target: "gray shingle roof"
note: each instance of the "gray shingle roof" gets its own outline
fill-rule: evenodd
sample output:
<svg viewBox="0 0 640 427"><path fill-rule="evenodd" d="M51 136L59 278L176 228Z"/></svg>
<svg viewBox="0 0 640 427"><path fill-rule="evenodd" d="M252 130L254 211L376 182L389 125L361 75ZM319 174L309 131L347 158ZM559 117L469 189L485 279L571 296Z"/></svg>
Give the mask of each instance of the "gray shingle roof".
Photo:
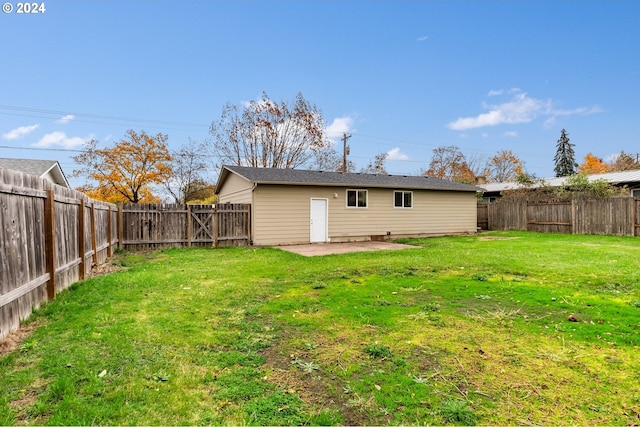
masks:
<svg viewBox="0 0 640 427"><path fill-rule="evenodd" d="M591 174L587 175L588 180L591 182L598 180L604 180L611 184L617 185L635 183L640 182L640 170L629 170L627 171L613 172L597 174ZM525 188L525 186L515 182L504 182L500 183L491 183L478 185L486 192L495 192ZM551 178L546 178L529 187L535 188L543 186L558 187L566 185L567 177L555 177Z"/></svg>
<svg viewBox="0 0 640 427"><path fill-rule="evenodd" d="M440 190L472 192L481 191L477 187L441 179L423 176L383 175L356 173L330 172L290 169L260 168L233 166L223 166L217 189L225 178L229 171L235 173L253 183L262 184L312 185L317 186L338 186L343 187L347 186L377 188L413 189Z"/></svg>
<svg viewBox="0 0 640 427"><path fill-rule="evenodd" d="M0 167L13 170L19 171L24 173L41 177L51 171L54 176L55 176L56 184L69 187L66 177L63 172L57 161L53 160L16 159L12 158L0 158Z"/></svg>

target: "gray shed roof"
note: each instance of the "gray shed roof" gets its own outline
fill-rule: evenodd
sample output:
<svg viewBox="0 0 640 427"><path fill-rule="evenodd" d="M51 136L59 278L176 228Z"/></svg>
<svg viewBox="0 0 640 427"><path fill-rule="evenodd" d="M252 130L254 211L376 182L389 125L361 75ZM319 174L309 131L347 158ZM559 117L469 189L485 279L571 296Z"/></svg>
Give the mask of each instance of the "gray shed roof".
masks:
<svg viewBox="0 0 640 427"><path fill-rule="evenodd" d="M0 167L13 170L19 171L24 173L41 177L49 173L53 175L56 184L70 188L69 184L58 162L54 160L15 159L13 158L0 158Z"/></svg>
<svg viewBox="0 0 640 427"><path fill-rule="evenodd" d="M242 167L238 166L223 166L216 188L216 194L230 172L234 173L253 183L260 184L300 185L323 186L384 188L437 190L471 192L482 191L474 186L436 178L423 176L384 175L357 173L331 172L289 169Z"/></svg>
<svg viewBox="0 0 640 427"><path fill-rule="evenodd" d="M597 174L591 174L587 175L588 180L591 182L598 180L604 180L613 185L618 185L631 184L640 182L640 170L630 170L626 171L613 172ZM495 192L525 188L525 186L515 182L504 182L500 183L491 183L478 185L486 192ZM556 177L543 179L530 187L535 188L544 186L555 187L560 187L566 185L567 177Z"/></svg>

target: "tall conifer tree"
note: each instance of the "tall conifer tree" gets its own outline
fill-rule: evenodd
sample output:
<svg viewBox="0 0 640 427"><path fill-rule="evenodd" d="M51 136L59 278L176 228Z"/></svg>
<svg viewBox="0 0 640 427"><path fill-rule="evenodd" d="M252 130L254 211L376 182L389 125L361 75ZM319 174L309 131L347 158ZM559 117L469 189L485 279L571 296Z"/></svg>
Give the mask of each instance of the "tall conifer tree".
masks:
<svg viewBox="0 0 640 427"><path fill-rule="evenodd" d="M575 144L571 144L567 133L565 129L562 129L560 138L557 142L557 150L554 158L555 166L554 170L557 177L561 177L573 175L576 173L576 169L578 165L575 159L575 154L573 148Z"/></svg>

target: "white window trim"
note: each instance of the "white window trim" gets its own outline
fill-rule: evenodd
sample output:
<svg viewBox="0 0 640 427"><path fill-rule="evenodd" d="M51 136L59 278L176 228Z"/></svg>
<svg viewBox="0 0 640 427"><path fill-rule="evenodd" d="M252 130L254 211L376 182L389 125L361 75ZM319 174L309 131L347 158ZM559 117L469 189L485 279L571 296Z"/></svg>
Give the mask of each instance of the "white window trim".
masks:
<svg viewBox="0 0 640 427"><path fill-rule="evenodd" d="M394 209L412 209L414 205L414 198L413 191L403 190L394 190L393 193L393 199L392 201ZM395 201L396 193L403 193L403 199L402 197L403 202L403 206L396 206ZM411 195L411 206L409 207L404 206L404 193L410 193Z"/></svg>
<svg viewBox="0 0 640 427"><path fill-rule="evenodd" d="M346 195L345 202L346 208L351 209L368 209L369 204L368 203L368 190L364 189L346 189ZM361 191L365 192L365 206L357 206L358 194L358 192L362 192ZM356 193L356 206L349 206L349 191L355 191Z"/></svg>

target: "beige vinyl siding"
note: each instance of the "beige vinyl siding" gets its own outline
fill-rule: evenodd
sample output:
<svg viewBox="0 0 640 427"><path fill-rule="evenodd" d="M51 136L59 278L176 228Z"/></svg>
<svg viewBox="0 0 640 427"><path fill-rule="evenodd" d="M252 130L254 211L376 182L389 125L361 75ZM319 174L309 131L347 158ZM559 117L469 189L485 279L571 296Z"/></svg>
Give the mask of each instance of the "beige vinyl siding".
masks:
<svg viewBox="0 0 640 427"><path fill-rule="evenodd" d="M477 225L477 216L476 195L471 192L436 191L422 190L413 190L413 206L409 208L394 208L394 189L373 189L368 191L368 208L347 208L343 205L334 207L329 212L329 234L332 241L345 241L389 234L393 237L475 232ZM346 191L342 197L346 197Z"/></svg>
<svg viewBox="0 0 640 427"><path fill-rule="evenodd" d="M476 232L477 210L475 193L446 191L413 190L413 208L394 208L394 190L406 190L401 188L395 189L384 189L368 188L368 202L366 208L346 207L347 188L339 187L292 186L282 185L259 185L255 191L253 211L253 236L255 245L268 245L308 243L310 238L310 198L321 198L328 199L328 227L330 240L334 242L356 240L369 240L373 236L387 235L388 231L392 237L464 233Z"/></svg>
<svg viewBox="0 0 640 427"><path fill-rule="evenodd" d="M310 239L310 210L311 198L329 198L329 210L334 202L329 196L333 194L322 187L293 186L281 185L260 185L255 189L253 211L253 240L256 245L296 244L309 243Z"/></svg>
<svg viewBox="0 0 640 427"><path fill-rule="evenodd" d="M219 190L218 199L218 203L252 203L252 191L253 185L245 179L235 174L230 174L225 181L223 187Z"/></svg>

